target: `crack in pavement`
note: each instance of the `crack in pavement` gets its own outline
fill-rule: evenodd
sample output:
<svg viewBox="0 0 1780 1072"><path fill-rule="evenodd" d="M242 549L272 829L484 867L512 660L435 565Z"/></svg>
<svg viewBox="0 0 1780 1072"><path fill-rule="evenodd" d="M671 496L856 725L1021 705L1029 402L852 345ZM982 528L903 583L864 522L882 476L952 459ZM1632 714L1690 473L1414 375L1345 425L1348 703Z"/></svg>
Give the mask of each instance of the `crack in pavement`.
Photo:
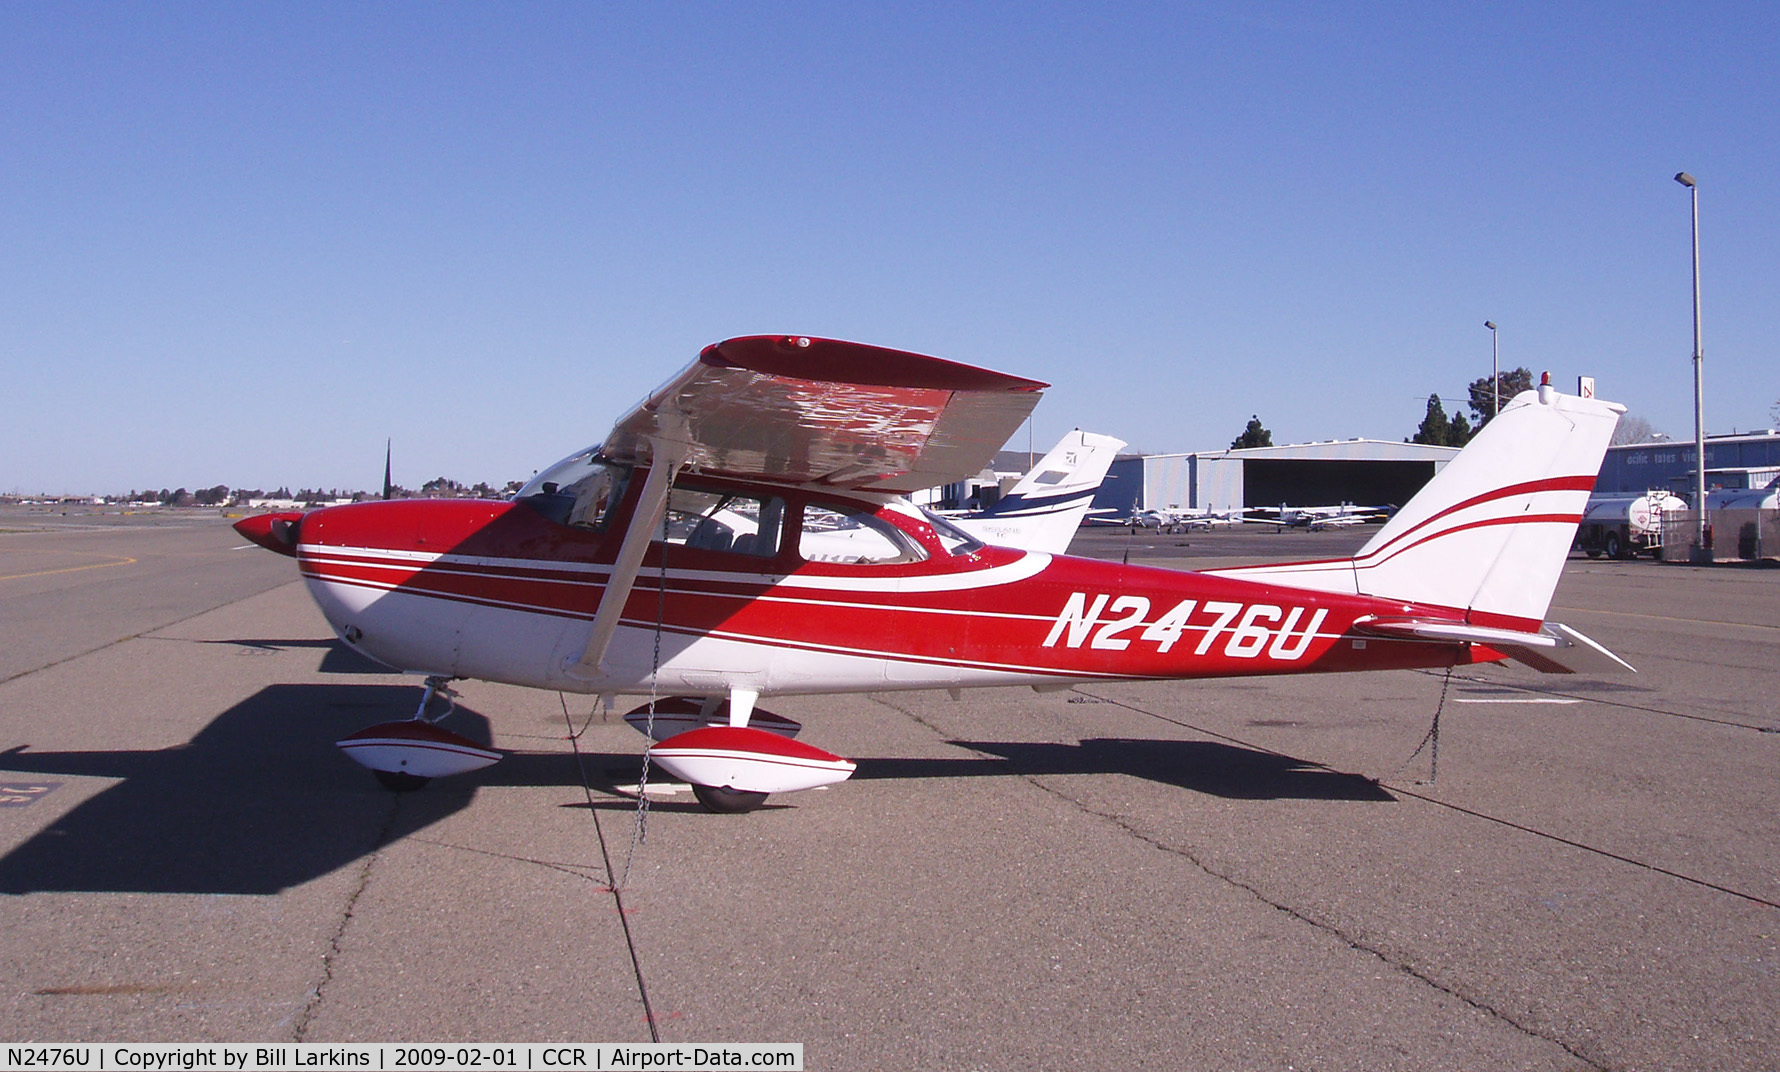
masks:
<svg viewBox="0 0 1780 1072"><path fill-rule="evenodd" d="M355 913L356 905L368 887L372 870L387 845L402 805L401 796L391 793L390 807L383 823L358 869L351 889L347 895L340 915L322 958L321 976L308 992L306 1002L294 1017L292 1042L303 1043L311 1024L326 998L326 990L333 980L335 964L342 952L342 941Z"/></svg>
<svg viewBox="0 0 1780 1072"><path fill-rule="evenodd" d="M1437 979L1344 931L1339 925L1316 918L1302 910L1269 896L1257 887L1215 867L1187 847L1168 844L1140 830L1115 813L1106 812L1045 783L1042 776L1011 771L1024 782L1086 814L1114 826L1129 837L1152 848L1184 860L1204 874L1241 891L1257 901L1376 960L1438 992L1508 1026L1530 1038L1553 1045L1597 1072L1611 1072L1611 1067L1591 1057L1564 1041L1519 1021L1513 1015ZM870 699L903 715L960 748L950 735L923 717L875 694ZM985 751L969 749L984 757L1013 767L1012 760Z"/></svg>

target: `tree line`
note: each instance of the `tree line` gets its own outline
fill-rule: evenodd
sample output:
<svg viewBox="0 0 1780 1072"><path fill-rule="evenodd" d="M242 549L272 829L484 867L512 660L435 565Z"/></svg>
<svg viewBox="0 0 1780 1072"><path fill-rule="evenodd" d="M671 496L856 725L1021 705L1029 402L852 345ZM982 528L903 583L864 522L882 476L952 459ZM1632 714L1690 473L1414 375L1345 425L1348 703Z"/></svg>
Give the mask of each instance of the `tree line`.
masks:
<svg viewBox="0 0 1780 1072"><path fill-rule="evenodd" d="M1532 374L1526 367L1500 371L1494 378L1484 377L1474 380L1468 385L1469 407L1477 419L1474 425L1463 412L1457 412L1449 418L1438 394L1430 394L1424 418L1414 434L1405 441L1413 443L1462 447L1496 415L1499 405L1532 388Z"/></svg>
<svg viewBox="0 0 1780 1072"><path fill-rule="evenodd" d="M190 491L186 488L130 490L126 495L104 496L106 502L121 504L138 503L156 503L166 506L245 506L256 500L276 500L297 502L305 505L344 501L362 501L383 498L508 498L522 487L522 481L509 481L499 489L482 481L469 486L442 476L425 482L418 490L392 484L387 493L339 488L300 488L294 492L287 487L266 490L259 488L231 488L224 484Z"/></svg>
<svg viewBox="0 0 1780 1072"><path fill-rule="evenodd" d="M1468 386L1468 407L1474 416L1469 419L1462 410L1449 416L1438 393L1428 396L1425 415L1413 434L1403 440L1410 443L1463 447L1495 416L1499 403L1504 404L1533 386L1532 373L1525 366L1474 380ZM1621 417L1612 439L1613 444L1649 442L1666 437L1643 418L1630 413ZM1255 415L1251 418L1243 432L1232 441L1230 450L1273 446L1271 433ZM1780 403L1776 403L1773 414L1780 422Z"/></svg>

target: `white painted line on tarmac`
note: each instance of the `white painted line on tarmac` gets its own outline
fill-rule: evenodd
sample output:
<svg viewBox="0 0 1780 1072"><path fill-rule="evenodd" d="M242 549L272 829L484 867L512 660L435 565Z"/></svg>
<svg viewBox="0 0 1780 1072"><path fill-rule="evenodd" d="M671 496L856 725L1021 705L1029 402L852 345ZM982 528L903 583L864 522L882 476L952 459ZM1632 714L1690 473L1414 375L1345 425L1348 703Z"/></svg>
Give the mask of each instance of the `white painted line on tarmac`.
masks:
<svg viewBox="0 0 1780 1072"><path fill-rule="evenodd" d="M659 796L668 796L691 791L691 785L681 782L650 782L647 786L645 791L652 797ZM634 784L613 786L616 791L627 796L636 797L640 786Z"/></svg>
<svg viewBox="0 0 1780 1072"><path fill-rule="evenodd" d="M1470 698L1456 697L1453 702L1459 703L1484 704L1574 704L1583 702L1579 699L1573 698L1541 697L1487 698Z"/></svg>

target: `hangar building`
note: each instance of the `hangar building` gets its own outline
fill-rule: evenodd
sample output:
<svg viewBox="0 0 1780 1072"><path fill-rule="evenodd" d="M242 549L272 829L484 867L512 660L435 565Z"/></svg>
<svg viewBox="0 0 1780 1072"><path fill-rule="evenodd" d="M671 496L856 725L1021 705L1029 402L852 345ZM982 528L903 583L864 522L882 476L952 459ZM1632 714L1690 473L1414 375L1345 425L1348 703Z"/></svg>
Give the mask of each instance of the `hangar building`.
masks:
<svg viewBox="0 0 1780 1072"><path fill-rule="evenodd" d="M1666 490L1689 500L1693 497L1694 445L1691 440L1668 440L1609 447L1595 488L1596 494L1640 495L1652 490ZM1740 471L1747 476L1746 482L1737 486L1761 486L1780 469L1780 431L1770 429L1744 433L1705 436L1705 447L1708 491L1715 485L1715 470L1725 473L1716 480L1722 487L1729 472Z"/></svg>
<svg viewBox="0 0 1780 1072"><path fill-rule="evenodd" d="M1114 462L1093 505L1125 513L1137 509L1187 508L1217 510L1263 506L1402 505L1459 452L1457 448L1365 439L1352 439L1272 447L1121 457Z"/></svg>
<svg viewBox="0 0 1780 1072"><path fill-rule="evenodd" d="M1362 439L1259 448L1121 457L1115 461L1093 505L1124 514L1136 509L1179 507L1214 510L1286 504L1297 506L1402 504L1457 453L1456 448ZM1637 495L1660 488L1691 499L1694 449L1692 442L1672 440L1609 447L1594 490L1597 495ZM1780 429L1706 437L1707 484L1762 486L1780 470Z"/></svg>

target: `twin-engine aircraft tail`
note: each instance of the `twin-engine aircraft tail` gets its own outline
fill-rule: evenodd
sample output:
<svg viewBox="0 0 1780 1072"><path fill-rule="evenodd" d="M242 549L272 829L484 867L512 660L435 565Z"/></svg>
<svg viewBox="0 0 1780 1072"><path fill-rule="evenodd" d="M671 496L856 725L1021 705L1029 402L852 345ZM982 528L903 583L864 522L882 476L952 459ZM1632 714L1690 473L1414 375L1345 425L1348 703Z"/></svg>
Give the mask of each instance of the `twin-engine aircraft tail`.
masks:
<svg viewBox="0 0 1780 1072"><path fill-rule="evenodd" d="M1065 435L1013 488L987 511L950 519L969 534L991 544L1058 554L1066 552L1115 456L1127 443L1113 437L1075 430Z"/></svg>
<svg viewBox="0 0 1780 1072"><path fill-rule="evenodd" d="M1212 573L1303 588L1367 595L1462 611L1464 619L1380 618L1368 624L1378 634L1445 642L1468 641L1490 645L1543 670L1565 672L1623 662L1569 628L1543 622L1622 405L1559 393L1547 383L1514 399L1350 560L1233 568Z"/></svg>

